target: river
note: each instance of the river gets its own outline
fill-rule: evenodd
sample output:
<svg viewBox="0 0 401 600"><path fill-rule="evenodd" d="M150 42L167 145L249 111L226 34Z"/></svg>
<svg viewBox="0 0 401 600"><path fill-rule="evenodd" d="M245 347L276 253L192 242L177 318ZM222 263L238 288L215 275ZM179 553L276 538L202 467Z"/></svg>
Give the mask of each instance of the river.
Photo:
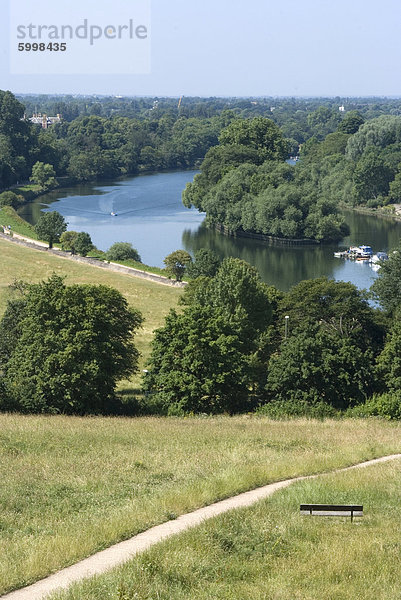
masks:
<svg viewBox="0 0 401 600"><path fill-rule="evenodd" d="M206 228L201 224L205 216L194 210L189 210L182 206L181 194L187 182L192 180L197 171L185 171L139 176L116 182L104 183L100 185L86 184L51 192L22 208L20 213L28 222L35 223L42 211L56 210L62 214L68 223L68 229L88 232L98 249L107 250L115 241L129 241L138 249L144 263L163 267L163 257L176 249L183 248L192 253L201 248L212 248L221 258L232 256L241 258L257 267L264 281L284 291L301 280L325 276L337 280L350 281L360 288L369 288L377 274L369 265L334 258L333 253L340 247L365 244L373 246L374 251L388 251L397 246L401 237L401 223L388 219L347 211L346 219L351 229L351 235L339 244L333 245L288 247L266 245L256 240L228 237ZM112 211L118 216L111 216Z"/></svg>

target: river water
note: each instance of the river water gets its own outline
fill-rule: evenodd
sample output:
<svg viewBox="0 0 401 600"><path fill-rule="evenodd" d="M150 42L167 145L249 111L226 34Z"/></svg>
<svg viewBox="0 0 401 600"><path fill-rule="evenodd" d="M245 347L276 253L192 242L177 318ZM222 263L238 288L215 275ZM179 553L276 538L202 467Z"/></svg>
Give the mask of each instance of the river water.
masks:
<svg viewBox="0 0 401 600"><path fill-rule="evenodd" d="M392 220L346 211L346 219L351 229L351 235L337 245L307 246L294 247L270 246L256 240L228 237L206 228L202 224L205 216L194 210L189 210L182 206L181 195L187 182L192 180L197 171L185 171L140 176L100 185L85 184L52 192L23 207L19 214L31 223L35 223L42 211L57 210L66 218L69 230L86 231L90 234L94 243L99 249L106 250L116 241L129 241L138 249L144 263L162 267L164 256L177 249L183 248L192 253L201 248L212 248L221 258L232 256L241 258L257 267L263 280L285 291L300 280L326 276L337 280L350 281L360 288L369 288L377 274L368 264L334 258L333 251L352 245L370 244L375 251L388 251L397 246L401 237L401 223ZM118 216L111 216L112 211Z"/></svg>

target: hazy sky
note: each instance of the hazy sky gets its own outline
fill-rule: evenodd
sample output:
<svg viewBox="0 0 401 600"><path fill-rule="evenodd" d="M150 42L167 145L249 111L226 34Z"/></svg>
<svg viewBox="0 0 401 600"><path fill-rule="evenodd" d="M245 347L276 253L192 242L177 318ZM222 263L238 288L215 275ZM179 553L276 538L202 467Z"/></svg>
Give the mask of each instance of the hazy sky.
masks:
<svg viewBox="0 0 401 600"><path fill-rule="evenodd" d="M0 26L0 88L20 93L89 93L125 95L259 96L326 96L401 95L400 67L401 63L401 4L400 0L278 0L151 0L152 11L150 35L151 67L149 74L118 74L18 75L10 74L9 43L14 43L15 33L10 41L9 0L0 0L3 17ZM91 11L105 0L58 0L58 4L68 8L72 18L95 18ZM21 23L24 15L22 0L11 0L14 13L21 5ZM41 14L41 0L31 1ZM114 3L108 0L104 5L110 10ZM140 0L124 0L127 5ZM113 14L117 23L119 14ZM40 22L47 22L44 15Z"/></svg>

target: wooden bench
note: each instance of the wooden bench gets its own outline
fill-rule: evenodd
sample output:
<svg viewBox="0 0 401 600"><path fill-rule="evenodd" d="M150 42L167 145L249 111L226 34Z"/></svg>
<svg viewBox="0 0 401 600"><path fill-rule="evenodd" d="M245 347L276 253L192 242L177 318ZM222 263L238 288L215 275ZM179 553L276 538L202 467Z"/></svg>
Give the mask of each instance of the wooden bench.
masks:
<svg viewBox="0 0 401 600"><path fill-rule="evenodd" d="M344 505L322 504L300 504L300 510L301 514L307 515L326 516L342 516L351 517L351 523L354 517L363 517L363 505Z"/></svg>

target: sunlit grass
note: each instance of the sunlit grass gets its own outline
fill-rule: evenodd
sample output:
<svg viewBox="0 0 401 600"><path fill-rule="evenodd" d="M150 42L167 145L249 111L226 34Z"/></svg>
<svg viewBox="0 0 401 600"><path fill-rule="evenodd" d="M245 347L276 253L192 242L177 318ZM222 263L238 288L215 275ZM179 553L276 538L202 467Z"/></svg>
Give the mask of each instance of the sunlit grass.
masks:
<svg viewBox="0 0 401 600"><path fill-rule="evenodd" d="M318 421L296 420L289 422L275 422L255 417L179 419L148 418L138 419L78 418L68 417L0 415L0 472L2 484L0 490L0 592L26 584L109 545L154 525L212 502L270 482L298 475L325 471L401 450L401 425L371 420Z"/></svg>
<svg viewBox="0 0 401 600"><path fill-rule="evenodd" d="M400 461L295 484L250 508L233 511L210 521L180 536L159 544L136 559L110 573L75 586L68 592L50 596L54 600L149 600L153 599L202 600L395 600L401 597L401 581L399 570L401 551L399 528L401 513ZM365 516L352 524L349 518L305 517L299 515L299 504L305 501L351 503L364 503Z"/></svg>
<svg viewBox="0 0 401 600"><path fill-rule="evenodd" d="M6 227L10 226L12 231L20 234L34 239L38 239L36 232L34 227L19 216L13 208L8 206L3 206L5 207L0 207L0 224Z"/></svg>

